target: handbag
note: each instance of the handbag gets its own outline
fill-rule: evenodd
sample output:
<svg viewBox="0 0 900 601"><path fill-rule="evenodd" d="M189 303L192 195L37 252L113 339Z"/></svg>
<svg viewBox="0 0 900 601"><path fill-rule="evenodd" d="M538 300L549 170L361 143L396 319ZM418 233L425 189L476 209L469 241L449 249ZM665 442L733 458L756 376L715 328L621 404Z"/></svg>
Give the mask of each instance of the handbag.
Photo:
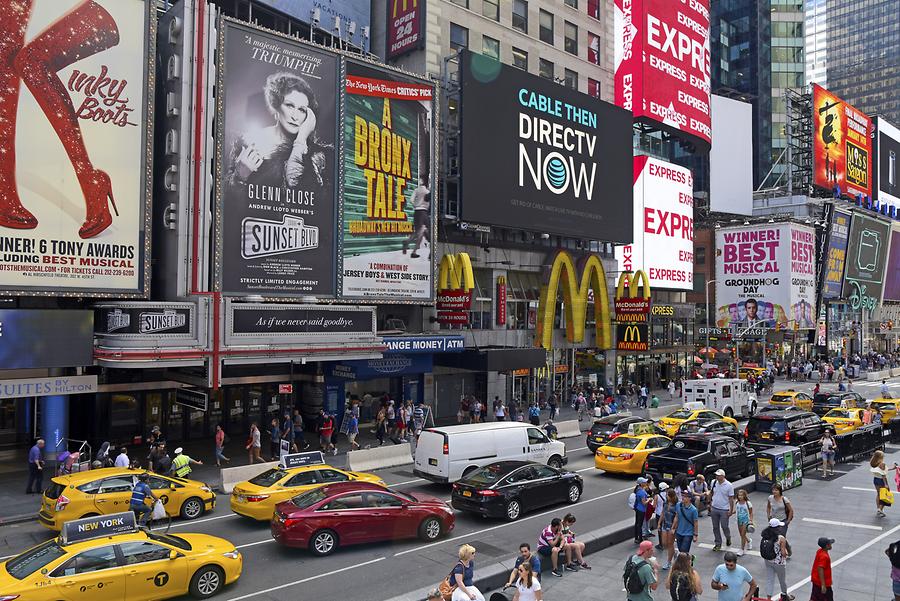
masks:
<svg viewBox="0 0 900 601"><path fill-rule="evenodd" d="M884 504L889 506L893 504L894 496L892 492L886 487L879 488L879 500Z"/></svg>
<svg viewBox="0 0 900 601"><path fill-rule="evenodd" d="M438 590L441 595L443 601L451 601L453 593L457 589L457 585L451 580L453 573L452 571L446 578L441 581L438 586ZM461 565L461 561L456 565Z"/></svg>

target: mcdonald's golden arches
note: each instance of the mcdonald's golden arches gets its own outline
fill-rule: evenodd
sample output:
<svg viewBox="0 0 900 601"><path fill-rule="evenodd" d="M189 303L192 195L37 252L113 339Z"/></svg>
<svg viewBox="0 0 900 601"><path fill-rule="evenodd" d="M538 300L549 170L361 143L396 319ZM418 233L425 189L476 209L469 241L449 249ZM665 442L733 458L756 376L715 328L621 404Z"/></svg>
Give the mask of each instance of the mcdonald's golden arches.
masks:
<svg viewBox="0 0 900 601"><path fill-rule="evenodd" d="M645 323L650 312L651 294L649 279L644 271L639 270L634 272L623 272L619 277L616 290L615 304L616 320L621 323ZM642 291L639 298L639 287Z"/></svg>
<svg viewBox="0 0 900 601"><path fill-rule="evenodd" d="M471 307L471 293L475 286L474 275L470 257L467 253L462 252L455 254L445 254L440 261L437 292L436 307L438 311L437 318L439 323L462 325L467 324L469 316L468 312Z"/></svg>

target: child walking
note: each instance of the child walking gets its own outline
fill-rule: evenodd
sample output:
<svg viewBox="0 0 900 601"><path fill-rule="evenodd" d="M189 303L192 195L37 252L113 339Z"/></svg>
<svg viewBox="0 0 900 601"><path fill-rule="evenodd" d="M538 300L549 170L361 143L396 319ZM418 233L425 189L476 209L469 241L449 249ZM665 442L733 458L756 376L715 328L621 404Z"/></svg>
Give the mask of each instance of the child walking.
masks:
<svg viewBox="0 0 900 601"><path fill-rule="evenodd" d="M746 490L740 489L737 494L737 501L735 505L735 510L738 528L741 538L741 548L737 555L743 556L745 549L752 549L752 540L748 532L753 523L753 508L752 504L749 500Z"/></svg>

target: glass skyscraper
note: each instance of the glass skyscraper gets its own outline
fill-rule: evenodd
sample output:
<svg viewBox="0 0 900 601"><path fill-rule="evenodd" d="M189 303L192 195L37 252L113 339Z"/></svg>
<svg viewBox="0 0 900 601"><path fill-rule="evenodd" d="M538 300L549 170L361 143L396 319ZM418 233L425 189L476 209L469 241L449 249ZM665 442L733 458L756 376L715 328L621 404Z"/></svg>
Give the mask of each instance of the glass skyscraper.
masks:
<svg viewBox="0 0 900 601"><path fill-rule="evenodd" d="M827 0L827 88L869 115L880 114L893 123L900 123L900 0Z"/></svg>

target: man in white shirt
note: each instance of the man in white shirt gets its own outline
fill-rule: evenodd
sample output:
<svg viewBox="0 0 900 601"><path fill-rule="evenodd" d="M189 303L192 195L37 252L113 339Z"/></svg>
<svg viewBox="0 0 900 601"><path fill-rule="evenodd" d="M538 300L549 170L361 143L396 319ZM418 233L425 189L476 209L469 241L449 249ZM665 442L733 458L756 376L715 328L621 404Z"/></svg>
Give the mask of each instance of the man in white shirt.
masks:
<svg viewBox="0 0 900 601"><path fill-rule="evenodd" d="M127 450L124 446L120 449L120 453L117 457L115 461L115 467L126 468L130 466L130 460L127 454Z"/></svg>
<svg viewBox="0 0 900 601"><path fill-rule="evenodd" d="M729 523L730 516L734 514L734 507L735 499L733 486L725 477L725 471L719 468L715 473L715 481L712 485L712 493L710 507L710 512L715 542L713 550L717 551L721 550L722 540L721 533L724 532L726 548L731 546L731 541Z"/></svg>

